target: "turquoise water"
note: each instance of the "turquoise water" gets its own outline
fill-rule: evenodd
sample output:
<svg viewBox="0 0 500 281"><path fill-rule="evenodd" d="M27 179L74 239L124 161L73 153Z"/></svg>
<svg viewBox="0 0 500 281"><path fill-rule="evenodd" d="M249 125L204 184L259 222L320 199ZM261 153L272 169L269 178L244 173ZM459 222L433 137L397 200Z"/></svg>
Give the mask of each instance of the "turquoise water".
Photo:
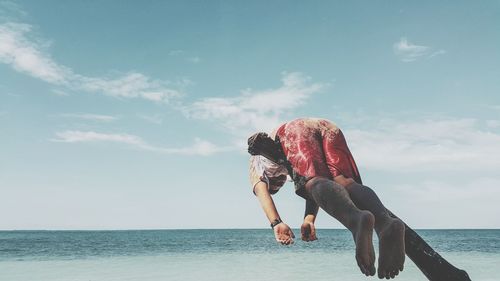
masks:
<svg viewBox="0 0 500 281"><path fill-rule="evenodd" d="M127 231L0 231L0 281L62 280L66 281L77 280L243 280L360 280L367 279L358 271L354 258L354 244L349 232L345 230L329 230L319 229L318 234L319 240L309 243L298 241L293 245L288 247L275 243L271 230L151 230ZM454 265L467 271L473 280L500 280L497 274L500 263L500 230L419 230L418 233L443 256ZM396 280L426 280L411 261L407 258L404 271L398 276ZM377 280L373 277L368 279Z"/></svg>

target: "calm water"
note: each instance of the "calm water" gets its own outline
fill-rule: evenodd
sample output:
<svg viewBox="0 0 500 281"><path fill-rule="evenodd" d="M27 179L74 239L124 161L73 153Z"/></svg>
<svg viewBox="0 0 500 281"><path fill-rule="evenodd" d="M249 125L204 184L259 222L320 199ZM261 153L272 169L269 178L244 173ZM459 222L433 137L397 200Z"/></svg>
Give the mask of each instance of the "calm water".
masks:
<svg viewBox="0 0 500 281"><path fill-rule="evenodd" d="M157 230L135 231L8 231L0 232L0 281L62 280L66 281L79 280L264 280L366 280L364 276L359 273L354 258L354 244L349 232L345 230L320 230L318 232L319 241L308 243L298 241L293 245L288 247L275 244L271 230ZM443 256L454 265L467 271L473 280L500 280L498 269L500 265L500 230L419 230L418 233ZM404 270L396 280L427 280L408 258Z"/></svg>

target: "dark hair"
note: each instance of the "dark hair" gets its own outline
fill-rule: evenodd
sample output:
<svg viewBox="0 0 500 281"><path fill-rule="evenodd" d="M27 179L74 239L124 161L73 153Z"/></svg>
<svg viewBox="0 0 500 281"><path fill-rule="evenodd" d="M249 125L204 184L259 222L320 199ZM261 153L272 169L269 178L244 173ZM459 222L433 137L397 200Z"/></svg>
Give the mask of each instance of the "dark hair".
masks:
<svg viewBox="0 0 500 281"><path fill-rule="evenodd" d="M268 135L267 133L263 132L259 132L254 134L248 138L248 152L252 155L260 155L262 151L263 146L269 145L274 142Z"/></svg>
<svg viewBox="0 0 500 281"><path fill-rule="evenodd" d="M252 155L261 155L278 164L283 164L287 161L282 150L281 145L278 141L273 140L269 135L263 132L258 132L249 137L248 142L248 152Z"/></svg>

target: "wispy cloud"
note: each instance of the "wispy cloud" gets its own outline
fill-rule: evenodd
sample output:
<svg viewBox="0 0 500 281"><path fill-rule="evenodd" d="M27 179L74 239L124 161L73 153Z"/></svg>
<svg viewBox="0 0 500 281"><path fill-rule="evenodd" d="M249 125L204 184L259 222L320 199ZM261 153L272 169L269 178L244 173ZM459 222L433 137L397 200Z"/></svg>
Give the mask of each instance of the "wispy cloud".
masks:
<svg viewBox="0 0 500 281"><path fill-rule="evenodd" d="M138 114L137 117L138 117L150 123L152 123L158 125L162 124L163 122L163 116L159 114L151 115Z"/></svg>
<svg viewBox="0 0 500 281"><path fill-rule="evenodd" d="M138 136L127 134L118 134L100 133L92 131L70 131L56 132L56 137L50 141L69 143L94 143L101 142L118 143L128 145L137 149L154 152L169 154L194 155L208 156L218 152L230 150L230 148L220 147L208 141L196 138L193 144L189 146L178 148L168 148L151 145Z"/></svg>
<svg viewBox="0 0 500 281"><path fill-rule="evenodd" d="M17 71L42 80L53 85L72 90L100 93L113 97L124 98L140 98L157 102L167 102L172 98L181 96L182 94L179 90L174 88L175 84L174 82L153 79L141 73L135 72L129 72L120 77L116 78L91 77L75 73L71 68L58 64L49 54L44 46L46 43L35 37L32 26L28 24L8 22L0 25L0 62L9 65Z"/></svg>
<svg viewBox="0 0 500 281"><path fill-rule="evenodd" d="M64 96L69 96L69 93L60 89L52 89L51 92L56 95L59 96L63 97Z"/></svg>
<svg viewBox="0 0 500 281"><path fill-rule="evenodd" d="M184 51L182 50L170 50L168 53L169 56L178 56L184 53Z"/></svg>
<svg viewBox="0 0 500 281"><path fill-rule="evenodd" d="M486 105L487 108L494 110L499 110L500 112L500 105Z"/></svg>
<svg viewBox="0 0 500 281"><path fill-rule="evenodd" d="M72 143L81 142L96 142L103 141L123 143L132 145L141 146L147 146L144 142L140 137L132 135L124 134L112 134L98 133L91 131L66 131L62 132L57 132L56 134L57 138L51 141Z"/></svg>
<svg viewBox="0 0 500 281"><path fill-rule="evenodd" d="M447 53L445 50L434 51L431 47L422 45L417 45L410 42L404 37L397 42L393 44L393 50L395 54L399 57L401 61L406 62L412 62L422 58L430 58Z"/></svg>
<svg viewBox="0 0 500 281"><path fill-rule="evenodd" d="M72 71L55 63L50 56L46 55L42 50L41 43L33 38L28 38L26 35L32 31L32 26L27 24L12 23L0 24L0 62L10 65L17 71L25 73L50 83L58 85L63 85L67 83L67 77Z"/></svg>
<svg viewBox="0 0 500 281"><path fill-rule="evenodd" d="M199 57L198 57L194 56L196 57L191 57L187 58L187 61L194 64L197 64L201 62L201 58Z"/></svg>
<svg viewBox="0 0 500 281"><path fill-rule="evenodd" d="M175 97L180 97L182 94L178 90L167 88L167 85L172 84L171 82L152 79L140 73L133 72L125 75L119 78L114 79L87 77L79 75L75 75L72 84L76 89L80 89L89 92L103 93L109 96L121 98L140 98L157 102L166 102Z"/></svg>
<svg viewBox="0 0 500 281"><path fill-rule="evenodd" d="M14 17L17 18L22 18L28 15L27 14L27 13L23 10L19 4L13 1L7 1L4 0L0 1L0 20L9 20Z"/></svg>
<svg viewBox="0 0 500 281"><path fill-rule="evenodd" d="M456 171L475 172L498 171L500 167L500 134L494 132L476 119L431 119L412 121L400 121L388 119L381 121L374 125L372 129L358 129L346 130L346 137L360 166L376 170L395 171Z"/></svg>
<svg viewBox="0 0 500 281"><path fill-rule="evenodd" d="M177 49L173 50L170 50L168 53L169 56L174 57L179 57L184 59L188 62L193 64L197 64L201 62L203 60L198 56L192 56L194 55L189 56L189 52L183 50Z"/></svg>
<svg viewBox="0 0 500 281"><path fill-rule="evenodd" d="M428 57L429 58L431 58L439 55L443 55L447 53L446 51L441 49L441 50L436 51L431 53Z"/></svg>
<svg viewBox="0 0 500 281"><path fill-rule="evenodd" d="M23 96L20 94L16 93L8 92L6 95L10 97L12 97L17 98Z"/></svg>
<svg viewBox="0 0 500 281"><path fill-rule="evenodd" d="M241 135L245 135L257 130L268 131L272 129L283 121L283 115L288 112L304 104L310 96L319 92L327 86L327 84L319 83L312 83L311 78L297 72L282 74L282 85L276 89L260 90L246 89L241 91L240 95L233 97L212 97L199 100L183 109L186 115L193 118L217 122L234 134Z"/></svg>
<svg viewBox="0 0 500 281"><path fill-rule="evenodd" d="M119 118L115 116L108 115L90 114L81 114L68 113L64 114L59 115L63 117L64 117L81 119L93 121L105 122L109 122L118 120Z"/></svg>
<svg viewBox="0 0 500 281"><path fill-rule="evenodd" d="M384 189L384 201L391 200L391 205L389 208L396 212L409 224L419 228L490 228L492 224L500 215L500 209L498 205L498 199L500 195L500 178L485 177L479 174L474 175L464 174L466 176L449 180L433 180L425 179L411 183L402 183L380 186L379 189ZM446 210L437 215L434 211L428 212L415 212L415 206L424 206L428 210ZM410 197L412 204L407 204ZM475 218L472 220L463 218Z"/></svg>
<svg viewBox="0 0 500 281"><path fill-rule="evenodd" d="M487 120L486 123L488 127L493 128L500 128L500 120Z"/></svg>

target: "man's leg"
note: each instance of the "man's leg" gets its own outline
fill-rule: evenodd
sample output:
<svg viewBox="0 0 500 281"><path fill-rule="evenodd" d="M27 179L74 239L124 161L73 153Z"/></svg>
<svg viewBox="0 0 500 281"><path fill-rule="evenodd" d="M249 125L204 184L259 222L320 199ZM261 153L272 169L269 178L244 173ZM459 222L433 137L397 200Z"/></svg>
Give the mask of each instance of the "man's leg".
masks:
<svg viewBox="0 0 500 281"><path fill-rule="evenodd" d="M351 198L358 208L370 211L375 217L375 229L379 238L379 255L378 274L379 278L394 278L403 268L405 257L404 237L405 225L401 220L391 217L386 209L374 191L368 187L357 183L353 180L342 176L335 177L336 182L345 187Z"/></svg>
<svg viewBox="0 0 500 281"><path fill-rule="evenodd" d="M383 205L375 193L368 187L361 185L361 178L355 162L349 149L347 143L341 130L324 130L322 133L323 140L322 144L325 158L332 178L338 183L346 188L352 200L358 208L372 212L375 217L375 229L379 237L379 247L378 274L379 278L394 278L403 267L405 257L404 240L404 233L405 227L403 222L398 219L391 218Z"/></svg>
<svg viewBox="0 0 500 281"><path fill-rule="evenodd" d="M350 230L356 243L356 258L358 265L363 273L368 276L373 276L375 273L374 261L375 263L375 255L372 242L372 236L374 224L374 216L368 211L363 211L357 208L351 200L345 188L329 179L321 177L314 177L307 182L305 187L308 193L313 199L322 209L335 218Z"/></svg>
<svg viewBox="0 0 500 281"><path fill-rule="evenodd" d="M375 256L372 243L372 237L374 222L374 216L368 211L361 211L354 205L345 189L330 179L330 175L329 168L325 160L323 148L323 139L321 136L322 128L326 128L337 129L334 125L325 120L311 119L297 119L287 123L284 128L280 128L277 132L277 137L279 137L282 147L287 159L295 171L299 174L310 179L306 184L306 191L311 198L323 209L329 214L336 218L352 232L356 243L356 258L361 270L368 275L375 275L375 270L374 266Z"/></svg>

